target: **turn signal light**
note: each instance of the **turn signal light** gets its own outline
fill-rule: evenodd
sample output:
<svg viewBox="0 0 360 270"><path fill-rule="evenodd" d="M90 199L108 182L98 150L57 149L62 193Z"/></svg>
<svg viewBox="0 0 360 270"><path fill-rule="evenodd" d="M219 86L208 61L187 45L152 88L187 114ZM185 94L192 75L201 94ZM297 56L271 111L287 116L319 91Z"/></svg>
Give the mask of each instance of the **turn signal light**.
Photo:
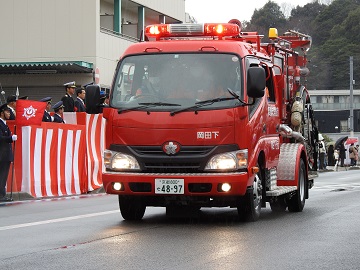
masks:
<svg viewBox="0 0 360 270"><path fill-rule="evenodd" d="M251 170L253 174L257 174L260 170L259 167L252 167Z"/></svg>

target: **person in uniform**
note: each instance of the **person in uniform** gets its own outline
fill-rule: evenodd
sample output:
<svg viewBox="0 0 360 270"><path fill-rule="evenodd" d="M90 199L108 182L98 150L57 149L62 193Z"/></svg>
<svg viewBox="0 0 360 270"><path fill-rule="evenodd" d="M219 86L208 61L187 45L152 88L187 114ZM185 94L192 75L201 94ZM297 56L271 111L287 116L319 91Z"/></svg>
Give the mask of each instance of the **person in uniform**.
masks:
<svg viewBox="0 0 360 270"><path fill-rule="evenodd" d="M10 116L8 120L15 120L16 114L16 96L14 95L9 95L7 98L7 105L10 111Z"/></svg>
<svg viewBox="0 0 360 270"><path fill-rule="evenodd" d="M74 112L75 110L75 105L74 100L72 96L74 95L76 86L75 83L76 82L69 82L64 84L66 92L66 94L62 97L61 101L63 102L64 110L66 112Z"/></svg>
<svg viewBox="0 0 360 270"><path fill-rule="evenodd" d="M12 143L17 140L17 135L12 135L10 130L5 121L10 118L10 110L7 103L0 105L0 201L10 201L13 199L6 197L6 186L10 165L14 158L12 147Z"/></svg>
<svg viewBox="0 0 360 270"><path fill-rule="evenodd" d="M85 102L85 97L86 93L85 88L81 87L76 90L76 94L77 96L75 102L76 113L77 112L84 112L86 111Z"/></svg>
<svg viewBox="0 0 360 270"><path fill-rule="evenodd" d="M53 104L54 115L53 118L53 122L61 123L65 123L65 122L62 117L63 112L64 110L64 106L62 101L57 102L54 106Z"/></svg>
<svg viewBox="0 0 360 270"><path fill-rule="evenodd" d="M108 107L109 105L109 96L105 91L101 91L100 93L100 97L99 104L97 105L99 108L99 113L102 113L104 107Z"/></svg>
<svg viewBox="0 0 360 270"><path fill-rule="evenodd" d="M42 120L44 122L53 122L53 118L50 114L49 112L51 108L52 100L52 98L50 97L46 97L42 99L40 99L41 102L45 102L47 103Z"/></svg>

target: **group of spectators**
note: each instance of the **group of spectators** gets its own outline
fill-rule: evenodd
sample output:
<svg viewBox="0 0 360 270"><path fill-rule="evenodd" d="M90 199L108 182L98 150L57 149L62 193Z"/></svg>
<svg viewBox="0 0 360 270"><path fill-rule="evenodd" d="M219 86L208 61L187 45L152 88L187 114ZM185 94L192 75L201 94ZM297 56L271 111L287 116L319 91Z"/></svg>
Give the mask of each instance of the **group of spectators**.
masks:
<svg viewBox="0 0 360 270"><path fill-rule="evenodd" d="M69 82L64 84L65 90L66 92L59 102L55 103L53 107L54 113L53 117L48 117L44 114L43 121L52 122L65 123L63 116L63 112L85 112L86 110L85 100L86 92L84 87L77 88L75 82ZM51 97L48 97L40 100L46 102L51 105ZM73 97L76 91L76 98L75 101ZM47 109L45 113L48 113Z"/></svg>
<svg viewBox="0 0 360 270"><path fill-rule="evenodd" d="M338 166L345 167L346 151L349 151L350 166L356 166L359 158L359 145L355 146L353 142L347 150L344 143L339 144L336 149L331 143L327 148L323 136L319 133L319 165L318 167L320 171L326 169L326 166Z"/></svg>
<svg viewBox="0 0 360 270"><path fill-rule="evenodd" d="M39 100L39 101L48 103L47 104L43 117L42 122L50 122L65 123L63 116L63 112L86 112L86 105L85 101L86 93L85 87L77 87L74 81L64 84L66 94L61 98L61 100L52 105L52 97L45 97ZM9 120L15 120L16 114L16 103L17 97L14 95L9 95L6 100L6 104L9 109L10 115ZM100 99L100 103L104 103L108 102L108 96L105 92L101 92ZM24 97L20 97L17 99L26 99L29 97L25 96ZM51 110L54 110L52 115ZM74 98L75 94L77 96Z"/></svg>

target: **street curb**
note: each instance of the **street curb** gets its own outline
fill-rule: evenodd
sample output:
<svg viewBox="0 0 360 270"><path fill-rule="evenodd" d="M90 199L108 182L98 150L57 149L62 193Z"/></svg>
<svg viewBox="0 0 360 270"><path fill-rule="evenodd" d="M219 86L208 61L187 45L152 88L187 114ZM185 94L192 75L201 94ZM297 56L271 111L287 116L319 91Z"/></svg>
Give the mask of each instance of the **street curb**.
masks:
<svg viewBox="0 0 360 270"><path fill-rule="evenodd" d="M341 171L356 170L360 170L360 167L358 166L351 166L353 167L348 166L344 167L338 166L336 171ZM319 173L326 172L335 172L335 166L326 166L328 167L324 170L318 170Z"/></svg>
<svg viewBox="0 0 360 270"><path fill-rule="evenodd" d="M39 198L31 196L29 193L23 192L14 192L12 193L12 197L13 201L17 201L36 200L49 199L64 198L74 196L79 196L89 194L95 194L106 193L102 185L100 188L96 189L85 194L68 195L62 196L55 196L43 197ZM8 191L7 196L7 197L11 197L9 196L11 195Z"/></svg>

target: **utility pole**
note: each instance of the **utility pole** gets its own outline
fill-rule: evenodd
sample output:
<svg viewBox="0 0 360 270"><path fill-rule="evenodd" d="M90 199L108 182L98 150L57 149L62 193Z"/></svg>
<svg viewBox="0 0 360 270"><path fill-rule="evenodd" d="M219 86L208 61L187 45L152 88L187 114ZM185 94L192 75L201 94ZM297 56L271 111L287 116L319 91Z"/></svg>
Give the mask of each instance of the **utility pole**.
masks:
<svg viewBox="0 0 360 270"><path fill-rule="evenodd" d="M353 56L350 56L350 118L349 116L350 124L350 137L354 137L354 132L353 109L353 87L354 83L353 76Z"/></svg>

